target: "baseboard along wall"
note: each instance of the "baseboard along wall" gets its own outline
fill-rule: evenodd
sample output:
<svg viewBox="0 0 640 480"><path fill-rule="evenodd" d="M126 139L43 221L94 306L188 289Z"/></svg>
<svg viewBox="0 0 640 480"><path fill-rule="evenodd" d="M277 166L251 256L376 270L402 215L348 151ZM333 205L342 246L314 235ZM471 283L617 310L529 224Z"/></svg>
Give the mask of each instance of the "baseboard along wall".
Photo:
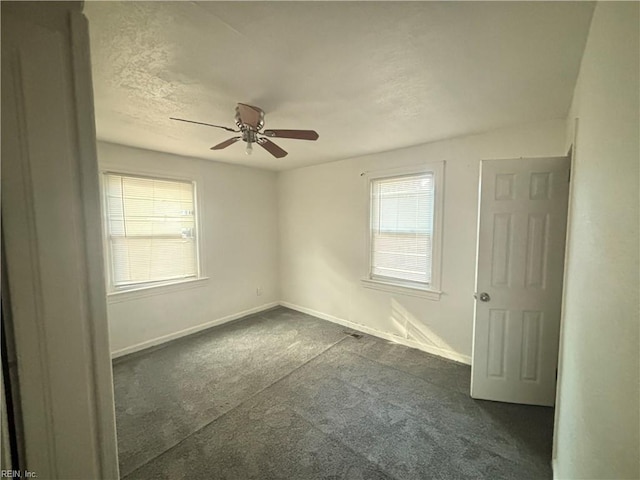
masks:
<svg viewBox="0 0 640 480"><path fill-rule="evenodd" d="M209 329L241 318L250 315L271 309L280 305L279 301L266 304L219 318L202 324L191 327L166 335L115 351L111 353L112 359L133 353L165 343Z"/></svg>
<svg viewBox="0 0 640 480"><path fill-rule="evenodd" d="M456 352L425 344L390 333L379 330L344 319L340 318L311 309L287 302L280 301L280 305L319 318L356 330L396 343L416 349L461 363L471 365L471 357Z"/></svg>
<svg viewBox="0 0 640 480"><path fill-rule="evenodd" d="M341 325L347 328L360 331L389 341L413 348L438 356L469 365L471 365L471 357L456 352L425 344L390 333L375 329L362 324L356 323L305 307L288 302L273 302L219 318L196 326L191 327L112 352L112 359L131 354L209 329L247 316L281 306Z"/></svg>

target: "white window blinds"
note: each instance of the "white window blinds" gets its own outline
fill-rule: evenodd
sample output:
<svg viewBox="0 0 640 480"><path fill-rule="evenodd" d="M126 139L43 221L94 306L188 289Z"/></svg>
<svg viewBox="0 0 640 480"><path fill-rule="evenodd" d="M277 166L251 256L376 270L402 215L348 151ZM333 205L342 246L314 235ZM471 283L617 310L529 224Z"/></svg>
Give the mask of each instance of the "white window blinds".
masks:
<svg viewBox="0 0 640 480"><path fill-rule="evenodd" d="M382 277L395 279L405 282L423 284L427 287L431 282L432 270L434 199L434 175L430 172L389 178L375 179L371 181L371 219L370 223L371 267L371 278Z"/></svg>
<svg viewBox="0 0 640 480"><path fill-rule="evenodd" d="M131 176L109 173L105 175L106 215L112 286L116 288L195 277L198 272L195 211L194 200L194 186L192 182Z"/></svg>

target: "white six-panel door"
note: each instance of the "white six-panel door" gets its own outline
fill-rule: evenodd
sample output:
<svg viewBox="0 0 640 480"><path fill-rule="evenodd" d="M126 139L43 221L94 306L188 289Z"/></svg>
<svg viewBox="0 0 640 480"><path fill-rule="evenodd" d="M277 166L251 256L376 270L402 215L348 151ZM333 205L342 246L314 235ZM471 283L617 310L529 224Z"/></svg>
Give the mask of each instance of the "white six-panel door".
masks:
<svg viewBox="0 0 640 480"><path fill-rule="evenodd" d="M567 157L482 161L481 175L473 352L471 394L473 398L539 405L553 405L555 396L567 210L570 161Z"/></svg>

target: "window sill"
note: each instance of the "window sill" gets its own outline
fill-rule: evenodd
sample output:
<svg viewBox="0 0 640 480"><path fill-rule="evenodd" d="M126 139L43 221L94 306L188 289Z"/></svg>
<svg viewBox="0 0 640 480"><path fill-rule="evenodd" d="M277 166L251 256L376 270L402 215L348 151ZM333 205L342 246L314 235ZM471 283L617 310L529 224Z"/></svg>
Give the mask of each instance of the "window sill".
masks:
<svg viewBox="0 0 640 480"><path fill-rule="evenodd" d="M439 301L442 294L441 291L420 288L378 280L374 280L369 278L362 278L361 281L363 286L367 288L389 292L428 299L428 300Z"/></svg>
<svg viewBox="0 0 640 480"><path fill-rule="evenodd" d="M158 295L195 288L200 287L209 280L209 277L199 277L201 278L191 279L156 285L143 286L126 290L109 292L107 295L107 301L109 304L122 302L150 296Z"/></svg>

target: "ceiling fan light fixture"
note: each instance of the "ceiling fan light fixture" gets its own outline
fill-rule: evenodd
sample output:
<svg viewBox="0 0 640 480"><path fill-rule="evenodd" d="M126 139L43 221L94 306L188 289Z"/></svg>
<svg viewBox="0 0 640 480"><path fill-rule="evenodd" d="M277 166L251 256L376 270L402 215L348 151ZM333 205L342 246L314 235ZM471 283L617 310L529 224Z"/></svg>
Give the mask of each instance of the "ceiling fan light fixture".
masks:
<svg viewBox="0 0 640 480"><path fill-rule="evenodd" d="M251 155L253 152L252 142L248 141L247 140L245 151L246 155Z"/></svg>

